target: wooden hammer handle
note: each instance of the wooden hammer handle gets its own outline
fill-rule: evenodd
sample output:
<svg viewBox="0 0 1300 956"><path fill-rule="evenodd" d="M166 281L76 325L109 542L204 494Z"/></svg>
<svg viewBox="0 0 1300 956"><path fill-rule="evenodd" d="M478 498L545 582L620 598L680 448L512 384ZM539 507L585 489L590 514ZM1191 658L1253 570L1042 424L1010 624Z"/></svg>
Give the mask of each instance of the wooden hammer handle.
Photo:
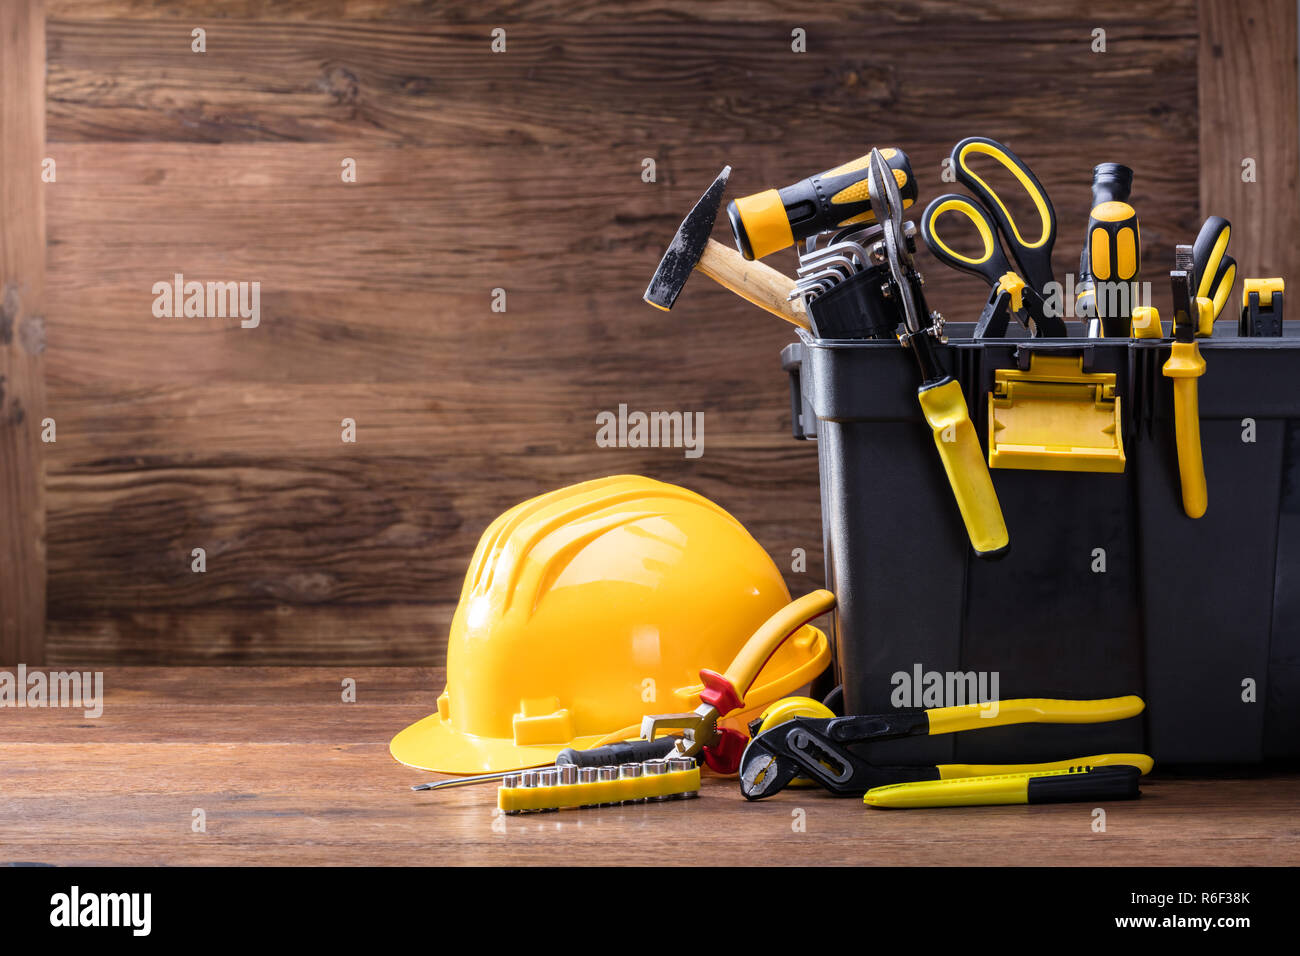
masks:
<svg viewBox="0 0 1300 956"><path fill-rule="evenodd" d="M760 262L747 260L736 250L710 238L696 268L700 271L731 291L763 309L805 330L811 329L802 299L789 300L788 296L796 285L795 280Z"/></svg>

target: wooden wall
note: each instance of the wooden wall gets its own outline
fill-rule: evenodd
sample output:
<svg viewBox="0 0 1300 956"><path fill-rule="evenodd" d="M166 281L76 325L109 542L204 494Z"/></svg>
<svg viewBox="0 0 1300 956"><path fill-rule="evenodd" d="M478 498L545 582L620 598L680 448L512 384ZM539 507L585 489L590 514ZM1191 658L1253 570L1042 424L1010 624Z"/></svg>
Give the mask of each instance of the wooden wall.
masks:
<svg viewBox="0 0 1300 956"><path fill-rule="evenodd" d="M44 653L46 568L45 563L45 481L43 447L39 437L45 404L43 361L45 330L44 300L45 228L40 166L44 153L44 11L39 3L0 6L0 661L41 660Z"/></svg>
<svg viewBox="0 0 1300 956"><path fill-rule="evenodd" d="M788 390L778 363L787 327L696 276L668 316L644 306L639 296L677 222L724 162L734 165L733 195L788 182L885 144L908 149L926 197L940 191L939 164L957 138L978 133L1004 140L1032 165L1053 197L1060 221L1057 273L1073 270L1087 213L1091 166L1112 159L1133 165L1145 247L1164 250L1196 231L1205 137L1198 138L1198 48L1205 71L1196 0L1018 3L917 2L785 4L762 0L463 4L345 0L162 4L144 0L48 0L44 123L58 182L47 186L46 403L59 439L47 447L48 660L94 662L437 662L468 558L483 527L505 507L556 485L627 470L686 484L730 508L785 568L793 547L809 550L808 571L787 576L795 592L815 586L821 573L815 448L789 438ZM705 411L705 455L595 447L595 413L618 407ZM152 285L179 272L192 279L261 282L260 328L220 319L154 319ZM923 258L931 304L951 316L976 313L987 290ZM357 444L340 442L342 418L357 420ZM492 28L507 30L507 53L489 51ZM792 28L807 30L807 53L790 52ZM358 183L340 182L342 159L356 159ZM190 52L192 28L206 29L207 53ZM190 572L194 547L207 549L207 573ZM506 289L507 313L490 311L492 289ZM641 181L643 158L656 160L657 182ZM1106 30L1106 53L1091 52L1093 29ZM1169 266L1153 255L1146 271L1154 282Z"/></svg>

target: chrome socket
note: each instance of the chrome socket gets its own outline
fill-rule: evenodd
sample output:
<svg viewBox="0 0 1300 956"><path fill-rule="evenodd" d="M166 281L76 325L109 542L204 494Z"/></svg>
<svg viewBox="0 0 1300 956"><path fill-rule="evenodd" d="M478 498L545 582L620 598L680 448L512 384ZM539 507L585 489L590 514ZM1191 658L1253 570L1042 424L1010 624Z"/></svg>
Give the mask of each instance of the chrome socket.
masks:
<svg viewBox="0 0 1300 956"><path fill-rule="evenodd" d="M642 763L642 772L644 776L657 776L667 773L668 768L665 760L660 759L658 760L647 760ZM660 803L669 801L669 795L657 795L647 798L652 802Z"/></svg>
<svg viewBox="0 0 1300 956"><path fill-rule="evenodd" d="M638 763L621 764L620 773L620 779L639 779L642 775L642 765ZM645 798L636 798L628 800L621 801L625 804L636 804L645 802Z"/></svg>
<svg viewBox="0 0 1300 956"><path fill-rule="evenodd" d="M619 768L615 765L608 765L598 768L598 777L600 781L611 781L619 779ZM613 801L599 804L599 806L615 806L619 804Z"/></svg>
<svg viewBox="0 0 1300 956"><path fill-rule="evenodd" d="M695 762L692 757L680 756L668 757L667 764L667 770L670 772L676 772L690 770L695 766ZM698 790L671 795L676 799L686 799L695 798L699 796Z"/></svg>
<svg viewBox="0 0 1300 956"><path fill-rule="evenodd" d="M554 768L547 768L538 772L538 787L555 787L558 782L558 770ZM556 812L557 808L551 807L549 808L544 808L539 812Z"/></svg>

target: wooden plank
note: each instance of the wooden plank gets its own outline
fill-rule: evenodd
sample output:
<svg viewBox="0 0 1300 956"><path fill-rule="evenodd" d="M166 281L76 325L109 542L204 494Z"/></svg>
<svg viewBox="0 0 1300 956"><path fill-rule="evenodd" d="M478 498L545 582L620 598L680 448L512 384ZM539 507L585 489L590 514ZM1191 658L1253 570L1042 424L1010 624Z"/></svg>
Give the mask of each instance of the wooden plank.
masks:
<svg viewBox="0 0 1300 956"><path fill-rule="evenodd" d="M72 865L532 864L633 865L700 862L715 865L951 865L956 858L996 865L1092 865L1102 853L1109 865L1291 865L1300 861L1294 821L1300 808L1300 774L1268 774L1245 780L1155 775L1144 781L1142 800L1108 805L1106 833L1091 832L1093 807L1087 804L980 808L969 812L878 813L819 791L801 791L747 804L733 780L706 775L699 800L496 819L491 785L415 794L407 787L435 776L396 764L387 751L390 735L429 710L442 674L434 668L109 668L103 717L91 720L72 710L14 710L0 746L0 860ZM341 676L358 679L357 704L337 701ZM191 824L196 807L205 812L206 832L194 833ZM806 830L791 828L791 810L805 811Z"/></svg>
<svg viewBox="0 0 1300 956"><path fill-rule="evenodd" d="M232 601L201 606L135 608L119 595L107 594L78 602L53 605L48 623L46 662L52 666L98 666L164 661L177 666L259 662L268 665L315 663L352 666L400 663L439 665L445 662L447 634L455 607L453 600L407 604L387 595L383 604L294 605L289 602L245 604ZM55 574L53 589L59 593L76 572L66 570Z"/></svg>
<svg viewBox="0 0 1300 956"><path fill-rule="evenodd" d="M1164 109L1180 110L1174 78L1190 64L1195 50L1194 20L1170 17L1164 5L1133 5L1133 12L1108 24L1108 53L1091 53L1092 17L1067 22L1017 21L1011 43L1006 21L821 25L813 55L790 53L789 29L761 23L666 22L632 29L617 23L568 24L538 23L518 30L506 54L491 54L487 38L493 24L409 24L304 22L280 25L223 20L208 32L209 55L190 52L189 23L57 21L51 24L48 121L51 141L128 141L249 142L260 141L547 146L559 151L554 166L563 168L563 150L595 143L636 162L651 149L662 158L707 147L820 142L828 130L844 129L851 102L854 130L890 128L901 143L923 140L938 126L961 130L995 118L999 135L1069 143L1082 131L1111 130L1117 142L1129 143L1166 128ZM1140 105L1133 102L1135 87L1147 91Z"/></svg>
<svg viewBox="0 0 1300 956"><path fill-rule="evenodd" d="M173 376L184 351L205 370L233 376L311 374L324 357L287 364L277 358L284 348L303 346L349 359L353 348L383 350L371 360L356 363L352 375L383 379L394 362L458 362L489 336L497 355L502 325L512 330L507 343L539 334L535 321L545 326L546 348L577 342L591 350L591 324L599 323L602 351L621 344L655 344L644 330L672 328L677 336L695 333L696 299L710 283L693 280L675 323L642 307L639 294L680 217L717 170L718 155L704 150L664 168L671 182L642 184L636 167L601 150L583 149L570 159L589 174L581 197L566 197L552 188L555 168L542 150L509 151L520 170L506 191L494 171L505 164L500 148L379 149L355 152L362 180L354 189L336 182L340 149L327 145L95 146L73 144L57 147L65 181L51 201L51 271L64 278L52 291L65 329L51 374L81 380L121 369L150 377ZM1144 234L1151 245L1167 243L1196 224L1195 200L1184 183L1195 174L1195 153L1171 134L1162 141L1090 140L1085 149L1039 140L1018 144L1054 197L1059 216L1058 275L1070 270L1087 213L1091 164L1120 155L1137 168ZM193 280L260 281L265 329L239 329L235 321L152 318L153 283L170 280L177 270ZM752 164L734 177L736 194L795 179L809 161L781 147L748 149ZM979 284L921 255L934 303L948 313L974 315L986 295ZM927 194L944 188L937 172L955 137L934 132L908 145ZM736 299L711 297L707 311L767 330L762 344L789 340L789 331ZM861 143L838 142L820 147L817 162L828 165L860 150ZM499 286L509 295L506 315L490 312L490 290ZM196 357L193 334L213 338ZM63 355L87 356L65 372ZM793 254L775 257L778 267L793 268ZM277 356L262 363L246 361L270 350ZM539 254L538 235L548 236L545 256Z"/></svg>
<svg viewBox="0 0 1300 956"><path fill-rule="evenodd" d="M294 661L440 661L466 567L479 536L501 508L571 480L574 467L563 458L497 453L484 459L465 453L454 462L388 457L323 461L271 459L233 465L201 460L188 467L146 467L60 478L51 485L50 644L52 659L131 662ZM813 448L787 440L779 456L748 447L710 451L699 461L651 467L648 453L613 449L605 473L646 472L690 486L729 507L771 553L793 593L804 593L821 580L820 523ZM458 468L493 476L473 488L457 485ZM794 547L810 555L803 573L790 569ZM206 572L190 570L194 547L206 550ZM734 489L734 475L747 471L753 479L742 494ZM258 503L276 501L272 516Z"/></svg>
<svg viewBox="0 0 1300 956"><path fill-rule="evenodd" d="M712 21L759 20L775 24L808 22L903 23L978 20L1070 20L1077 16L1079 5L1071 0L1041 0L1029 6L1014 0L985 0L977 5L961 0L883 0L866 7L854 0L714 0L705 8L692 0L647 0L635 3L611 3L606 0L515 0L470 6L458 3L423 0L225 0L216 11L209 0L49 0L50 18L64 20L219 18L285 21L308 20L399 20L454 23L487 19L488 9L502 22L563 21L577 23L611 21L639 23L669 20L698 21L704 9ZM1132 16L1133 3L1122 0L1096 0L1089 4L1089 15L1101 24ZM1193 14L1195 0L1171 0L1166 6L1171 20Z"/></svg>
<svg viewBox="0 0 1300 956"><path fill-rule="evenodd" d="M40 436L45 409L42 353L45 348L45 224L40 166L44 155L45 12L40 2L8 5L0 38L0 427L0 661L40 663L44 655L45 603L45 516L43 454Z"/></svg>
<svg viewBox="0 0 1300 956"><path fill-rule="evenodd" d="M1234 224L1229 253L1237 260L1239 281L1231 309L1239 309L1242 278L1283 276L1290 285L1300 281L1300 145L1296 124L1300 111L1300 75L1297 64L1297 6L1294 0L1271 0L1242 4L1202 1L1200 5L1200 202L1203 215L1222 215ZM1254 160L1255 182L1243 182L1243 161Z"/></svg>

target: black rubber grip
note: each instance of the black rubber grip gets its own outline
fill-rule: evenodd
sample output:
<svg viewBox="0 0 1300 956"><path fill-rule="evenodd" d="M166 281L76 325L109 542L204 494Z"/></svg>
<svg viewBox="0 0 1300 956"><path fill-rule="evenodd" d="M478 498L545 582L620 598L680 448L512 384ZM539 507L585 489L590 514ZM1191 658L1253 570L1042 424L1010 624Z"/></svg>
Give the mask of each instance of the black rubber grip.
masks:
<svg viewBox="0 0 1300 956"><path fill-rule="evenodd" d="M1031 778L1027 785L1027 804L1135 799L1140 795L1139 783L1140 773L1139 768L1128 765L1094 767L1085 772Z"/></svg>
<svg viewBox="0 0 1300 956"><path fill-rule="evenodd" d="M1092 189L1092 203L1094 207L1104 202L1113 201L1127 201L1130 197L1133 178L1133 170L1119 163L1104 163L1094 167Z"/></svg>
<svg viewBox="0 0 1300 956"><path fill-rule="evenodd" d="M579 767L594 767L637 762L662 758L668 755L675 745L677 738L670 736L663 736L652 741L638 740L618 742L586 750L567 748L559 753L555 759L555 765L571 765Z"/></svg>

